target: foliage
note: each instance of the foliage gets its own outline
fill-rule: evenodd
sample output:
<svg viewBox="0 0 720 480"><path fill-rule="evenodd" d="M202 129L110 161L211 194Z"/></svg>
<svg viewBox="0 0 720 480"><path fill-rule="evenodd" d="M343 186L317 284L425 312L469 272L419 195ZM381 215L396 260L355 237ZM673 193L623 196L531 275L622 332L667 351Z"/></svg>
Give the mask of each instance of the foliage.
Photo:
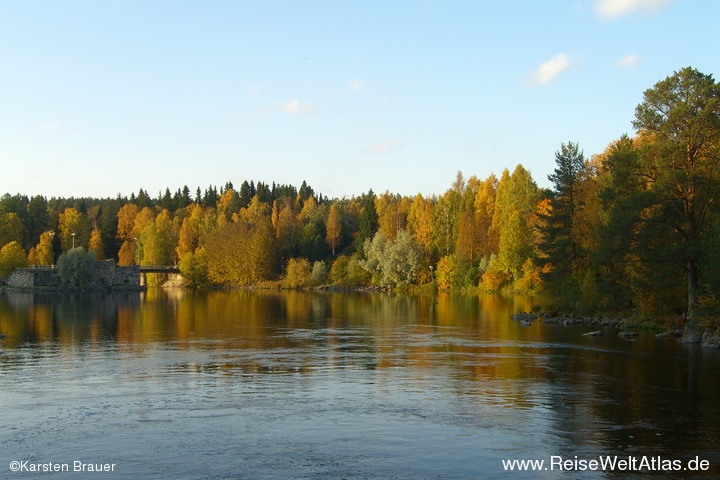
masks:
<svg viewBox="0 0 720 480"><path fill-rule="evenodd" d="M701 253L698 247L700 239L708 225L709 212L716 205L720 187L720 85L715 82L711 75L706 75L687 67L659 82L652 88L644 92L643 101L636 109L636 120L632 123L640 132L652 140L640 146L639 152L642 166L653 194L653 208L645 212L647 224L663 224L667 233L673 239L670 247L679 258L687 277L687 313L692 314L696 303L701 275Z"/></svg>
<svg viewBox="0 0 720 480"><path fill-rule="evenodd" d="M28 262L27 256L18 241L12 241L4 245L0 251L0 277L5 277L12 271L18 268L27 266Z"/></svg>
<svg viewBox="0 0 720 480"><path fill-rule="evenodd" d="M195 287L205 285L208 281L208 273L207 256L203 247L199 247L195 252L187 252L180 261L179 266L181 274L189 286Z"/></svg>
<svg viewBox="0 0 720 480"><path fill-rule="evenodd" d="M419 193L414 199L411 204L407 220L408 230L414 237L421 247L426 258L430 257L433 241L433 236L432 213L433 207L432 202L424 197Z"/></svg>
<svg viewBox="0 0 720 480"><path fill-rule="evenodd" d="M252 285L268 279L272 271L274 260L274 231L270 219L266 217L258 217L252 224L240 217L222 227L208 238L206 248L208 271L208 278L211 283L226 285Z"/></svg>
<svg viewBox="0 0 720 480"><path fill-rule="evenodd" d="M361 200L361 203L359 217L359 228L356 241L361 250L359 252L361 256L365 255L363 250L366 240L372 239L378 229L378 217L375 205L375 195L371 189Z"/></svg>
<svg viewBox="0 0 720 480"><path fill-rule="evenodd" d="M307 258L291 258L288 262L286 270L286 275L283 281L283 286L286 288L297 288L310 286L312 283L312 275L310 263Z"/></svg>
<svg viewBox="0 0 720 480"><path fill-rule="evenodd" d="M91 225L89 219L74 208L67 208L59 216L59 222L58 226L62 250L66 252L72 248L88 245L91 231Z"/></svg>
<svg viewBox="0 0 720 480"><path fill-rule="evenodd" d="M344 255L340 255L332 262L329 274L328 275L330 281L334 284L340 284L344 283L347 277L347 271L350 257Z"/></svg>
<svg viewBox="0 0 720 480"><path fill-rule="evenodd" d="M64 283L78 286L88 284L91 280L93 276L94 265L96 260L93 252L87 251L82 247L77 247L67 251L58 258L56 268L59 276Z"/></svg>
<svg viewBox="0 0 720 480"><path fill-rule="evenodd" d="M522 269L522 276L515 282L514 287L515 290L521 292L531 292L539 288L543 283L541 276L541 268L536 265L535 261L531 258L527 258L523 264Z"/></svg>
<svg viewBox="0 0 720 480"><path fill-rule="evenodd" d="M97 260L104 260L104 248L100 229L96 227L92 231L90 236L88 250L93 252Z"/></svg>
<svg viewBox="0 0 720 480"><path fill-rule="evenodd" d="M483 289L491 292L495 292L499 291L508 283L509 279L507 273L498 270L491 267L485 272L481 276L481 285L480 285Z"/></svg>
<svg viewBox="0 0 720 480"><path fill-rule="evenodd" d="M446 290L480 287L487 290L543 291L552 304L573 310L616 309L652 313L692 313L700 297L706 310L720 294L720 88L712 77L686 67L645 91L633 125L639 133L633 138L624 136L587 160L576 142L562 143L555 155L555 169L549 177L553 190L541 190L522 164L483 180L458 173L452 185L441 195L407 197L389 192L376 196L372 190L357 197L327 200L304 182L300 188L245 180L237 190L229 181L222 187L197 188L193 198L187 185L172 192L168 187L154 199L143 189L127 198L47 198L4 194L0 199L0 246L15 243L12 249L29 250L33 264L52 264L57 255L75 246L94 251L97 258L117 258L119 265L177 263L189 284L252 285L293 273L282 269L286 263L305 272L300 280L287 280L294 285L327 281L348 286L380 285L392 287L428 281L434 272L439 288Z"/></svg>
<svg viewBox="0 0 720 480"><path fill-rule="evenodd" d="M54 265L54 254L52 244L52 240L54 236L54 232L43 232L40 236L39 242L35 248L35 265Z"/></svg>
<svg viewBox="0 0 720 480"><path fill-rule="evenodd" d="M395 241L387 239L383 231L379 230L371 240L366 240L364 246L365 258L360 264L373 278L374 283L384 286L396 287L402 283L410 284L415 283L417 271L420 267L420 258L421 254L419 246L410 233L403 229L397 232Z"/></svg>
<svg viewBox="0 0 720 480"><path fill-rule="evenodd" d="M335 256L336 246L338 246L342 235L342 225L338 205L334 204L330 208L326 224L326 242L331 248L333 257Z"/></svg>
<svg viewBox="0 0 720 480"><path fill-rule="evenodd" d="M312 279L312 283L318 285L323 283L326 281L328 273L326 264L322 261L316 261L313 265L312 273L311 275Z"/></svg>
<svg viewBox="0 0 720 480"><path fill-rule="evenodd" d="M552 266L548 274L548 280L558 285L568 276L573 274L577 267L576 263L579 255L578 246L575 240L574 229L576 214L579 210L578 203L579 175L584 163L584 156L577 143L561 144L561 149L555 152L556 167L553 174L548 176L554 187L552 194L549 212L543 219L541 251L542 249L544 263Z"/></svg>
<svg viewBox="0 0 720 480"><path fill-rule="evenodd" d="M15 212L11 212L0 215L0 247L15 241L19 244L22 244L23 238L22 232L23 230L23 225L19 216Z"/></svg>
<svg viewBox="0 0 720 480"><path fill-rule="evenodd" d="M436 283L439 290L450 290L456 288L458 283L459 277L458 273L459 267L459 261L455 255L445 255L438 262L436 272Z"/></svg>

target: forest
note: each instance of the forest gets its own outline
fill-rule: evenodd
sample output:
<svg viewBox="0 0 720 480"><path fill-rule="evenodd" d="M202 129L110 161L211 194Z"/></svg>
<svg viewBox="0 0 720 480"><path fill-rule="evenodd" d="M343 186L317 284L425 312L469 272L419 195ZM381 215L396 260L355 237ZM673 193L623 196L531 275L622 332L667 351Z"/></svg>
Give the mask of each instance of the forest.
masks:
<svg viewBox="0 0 720 480"><path fill-rule="evenodd" d="M121 265L178 265L188 285L307 287L312 285L367 286L402 289L431 285L438 290L540 292L555 307L578 312L633 311L648 315L691 315L698 310L717 311L720 281L720 86L712 77L687 66L646 90L635 112L634 136L622 135L600 153L586 157L578 142L559 143L549 189L539 188L531 173L521 165L481 179L460 173L444 194L430 196L367 192L348 198L325 198L304 181L300 187L244 181L237 189L232 183L191 192L188 186L151 195L142 189L126 198L50 198L6 193L0 200L0 278L19 266L55 264L69 250L82 248L99 259L114 259Z"/></svg>

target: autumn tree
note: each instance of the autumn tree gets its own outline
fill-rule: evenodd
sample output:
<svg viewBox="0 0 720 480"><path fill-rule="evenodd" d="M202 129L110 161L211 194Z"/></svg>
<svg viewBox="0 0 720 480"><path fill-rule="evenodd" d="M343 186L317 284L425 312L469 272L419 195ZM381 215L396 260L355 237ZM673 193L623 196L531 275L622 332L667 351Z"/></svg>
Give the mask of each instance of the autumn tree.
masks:
<svg viewBox="0 0 720 480"><path fill-rule="evenodd" d="M27 266L28 262L26 254L19 241L11 241L3 246L0 250L0 277L5 277L12 271L18 268Z"/></svg>
<svg viewBox="0 0 720 480"><path fill-rule="evenodd" d="M190 212L182 221L178 234L178 242L176 248L177 258L181 260L186 254L195 252L199 245L200 229L203 213L203 209L197 204L191 204L185 208Z"/></svg>
<svg viewBox="0 0 720 480"><path fill-rule="evenodd" d="M22 233L23 231L23 225L19 216L13 212L0 215L0 247L1 247L14 241L22 245L23 237Z"/></svg>
<svg viewBox="0 0 720 480"><path fill-rule="evenodd" d="M246 216L253 218L252 223L243 216L236 216L234 220L210 235L205 246L207 261L207 275L210 282L218 284L233 285L252 285L268 279L272 272L275 261L275 232L269 217L265 216L255 217L251 214Z"/></svg>
<svg viewBox="0 0 720 480"><path fill-rule="evenodd" d="M526 260L533 254L534 242L534 237L531 225L531 218L535 213L539 199L539 191L536 184L531 175L522 165L518 165L510 176L504 173L498 185L494 215L499 219L492 221L499 227L499 249L496 261L489 268L491 276L493 270L502 273L511 281L515 281L522 276L522 267Z"/></svg>
<svg viewBox="0 0 720 480"><path fill-rule="evenodd" d="M187 285L194 287L205 285L208 281L208 273L207 256L204 247L199 247L192 252L186 252L181 258L179 262L179 269Z"/></svg>
<svg viewBox="0 0 720 480"><path fill-rule="evenodd" d="M286 259L299 255L301 245L303 230L301 222L294 209L292 202L286 198L282 203L274 225L276 234L277 241L278 257Z"/></svg>
<svg viewBox="0 0 720 480"><path fill-rule="evenodd" d="M474 202L474 209L476 217L475 221L478 233L480 237L478 240L480 257L488 257L493 253L497 254L499 243L499 236L495 236L491 235L491 226L494 212L498 182L497 177L492 173L488 178L481 182L477 191Z"/></svg>
<svg viewBox="0 0 720 480"><path fill-rule="evenodd" d="M54 265L54 253L52 243L54 232L49 231L43 233L40 235L39 242L35 248L35 265Z"/></svg>
<svg viewBox="0 0 720 480"><path fill-rule="evenodd" d="M331 248L333 257L335 257L335 250L337 245L338 245L342 235L342 226L340 214L337 204L333 203L330 207L326 224L326 242Z"/></svg>
<svg viewBox="0 0 720 480"><path fill-rule="evenodd" d="M141 263L144 265L171 265L175 264L175 247L177 244L177 235L173 228L173 224L170 212L164 208L157 216L154 221L145 228L140 235L139 242L142 247L142 259Z"/></svg>
<svg viewBox="0 0 720 480"><path fill-rule="evenodd" d="M432 202L418 193L411 204L408 216L408 231L411 232L422 249L425 257L428 259L432 250L433 240L433 207Z"/></svg>
<svg viewBox="0 0 720 480"><path fill-rule="evenodd" d="M138 206L132 203L127 203L119 209L117 215L118 219L117 228L117 235L118 239L125 240L131 239L135 234L134 230L135 226L135 221L139 211Z"/></svg>
<svg viewBox="0 0 720 480"><path fill-rule="evenodd" d="M286 274L283 280L283 286L286 288L297 288L310 286L312 282L312 274L310 262L307 258L301 257L303 258L293 258L289 259L286 270Z"/></svg>
<svg viewBox="0 0 720 480"><path fill-rule="evenodd" d="M455 249L458 258L471 264L478 260L481 247L482 235L474 211L468 207L460 216L458 223L458 230Z"/></svg>
<svg viewBox="0 0 720 480"><path fill-rule="evenodd" d="M59 216L59 227L60 240L63 251L67 251L73 247L88 246L92 226L88 218L74 208L70 207L64 210Z"/></svg>
<svg viewBox="0 0 720 480"><path fill-rule="evenodd" d="M394 195L387 191L375 198L375 208L378 218L378 227L385 235L389 240L394 241L396 235L398 231L405 229L407 217L406 203L402 201L401 195Z"/></svg>
<svg viewBox="0 0 720 480"><path fill-rule="evenodd" d="M216 209L218 221L223 224L231 219L233 214L240 211L241 203L238 193L233 190L233 188L227 188L217 201Z"/></svg>
<svg viewBox="0 0 720 480"><path fill-rule="evenodd" d="M104 247L100 229L96 227L92 230L89 241L88 250L92 252L97 260L104 260Z"/></svg>

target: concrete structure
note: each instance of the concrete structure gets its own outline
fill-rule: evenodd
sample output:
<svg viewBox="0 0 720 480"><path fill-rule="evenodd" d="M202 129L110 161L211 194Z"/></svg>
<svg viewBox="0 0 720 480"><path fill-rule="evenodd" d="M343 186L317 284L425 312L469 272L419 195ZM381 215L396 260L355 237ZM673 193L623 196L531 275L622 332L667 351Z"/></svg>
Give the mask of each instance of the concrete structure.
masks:
<svg viewBox="0 0 720 480"><path fill-rule="evenodd" d="M80 286L86 288L133 288L138 289L142 288L140 281L140 269L137 265L131 266L118 266L113 260L95 261L93 276L89 284ZM6 278L6 285L17 288L72 288L76 286L63 283L56 270L52 267L40 267L18 268Z"/></svg>

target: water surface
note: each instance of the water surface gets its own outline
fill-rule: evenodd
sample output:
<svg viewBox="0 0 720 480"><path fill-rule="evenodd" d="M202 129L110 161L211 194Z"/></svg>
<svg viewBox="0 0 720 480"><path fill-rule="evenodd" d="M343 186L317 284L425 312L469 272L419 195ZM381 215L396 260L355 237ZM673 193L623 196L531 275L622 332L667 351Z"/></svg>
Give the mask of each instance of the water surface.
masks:
<svg viewBox="0 0 720 480"><path fill-rule="evenodd" d="M623 340L610 328L600 337L582 337L591 327L542 325L520 326L509 318L512 313L531 309L532 299L519 297L370 295L256 291L200 292L150 289L147 293L71 294L6 293L0 296L0 349L0 472L3 478L34 477L33 473L11 473L11 460L37 464L116 464L100 478L399 478L647 478L647 472L550 470L551 457L586 461L609 455L641 460L643 456L684 462L697 458L710 462L708 472L653 472L651 478L717 478L720 474L720 353L678 343L672 338L656 340L653 332L644 332L634 341ZM503 459L545 459L548 470L537 472L504 472ZM57 478L78 478L73 471L37 474Z"/></svg>

